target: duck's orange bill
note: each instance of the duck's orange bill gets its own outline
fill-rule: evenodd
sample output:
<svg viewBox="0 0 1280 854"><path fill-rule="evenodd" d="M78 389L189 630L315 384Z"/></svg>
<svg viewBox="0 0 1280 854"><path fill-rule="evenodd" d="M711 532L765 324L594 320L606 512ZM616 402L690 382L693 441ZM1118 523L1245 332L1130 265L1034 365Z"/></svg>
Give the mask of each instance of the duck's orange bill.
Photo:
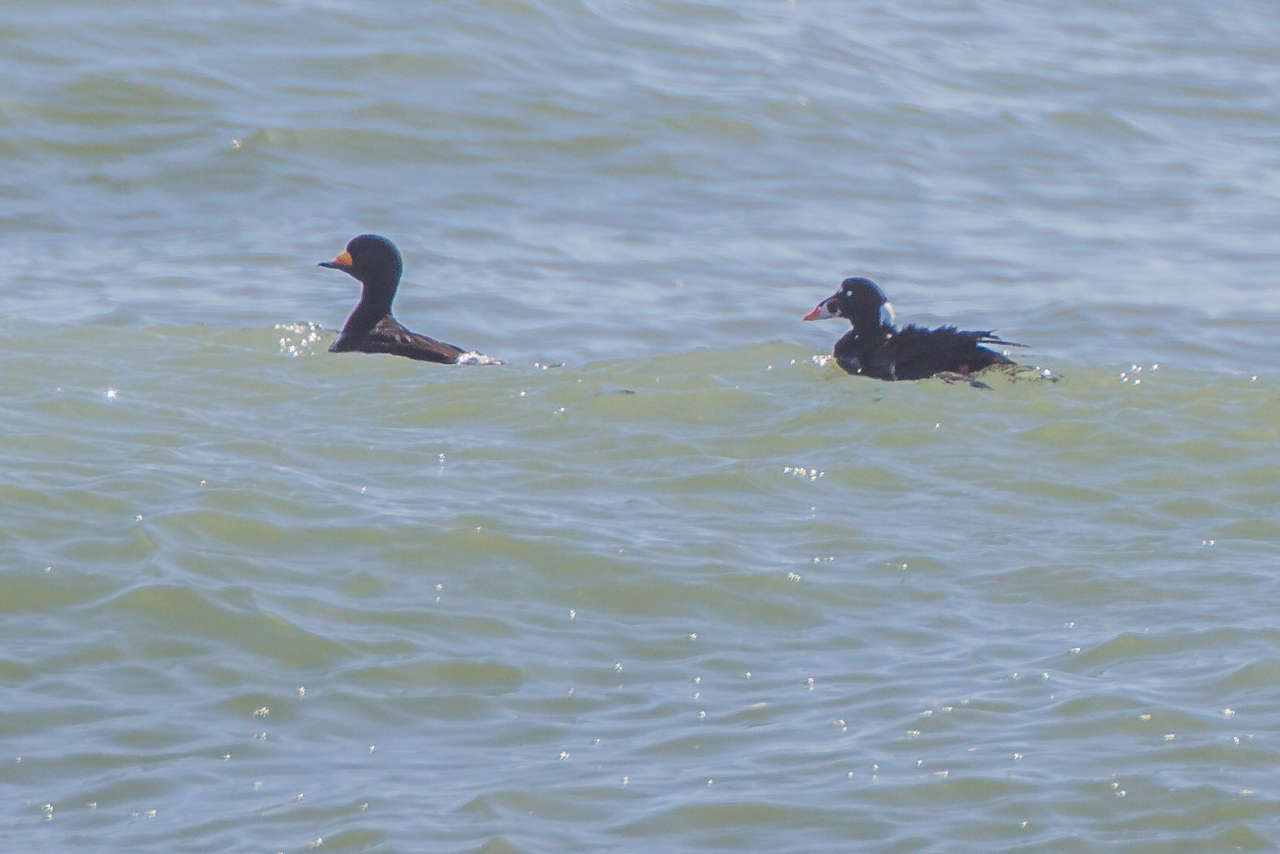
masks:
<svg viewBox="0 0 1280 854"><path fill-rule="evenodd" d="M813 321L821 318L822 305L821 304L803 317L803 321Z"/></svg>
<svg viewBox="0 0 1280 854"><path fill-rule="evenodd" d="M354 265L351 256L348 252L345 251L340 254L331 262L332 266L345 269L350 268Z"/></svg>

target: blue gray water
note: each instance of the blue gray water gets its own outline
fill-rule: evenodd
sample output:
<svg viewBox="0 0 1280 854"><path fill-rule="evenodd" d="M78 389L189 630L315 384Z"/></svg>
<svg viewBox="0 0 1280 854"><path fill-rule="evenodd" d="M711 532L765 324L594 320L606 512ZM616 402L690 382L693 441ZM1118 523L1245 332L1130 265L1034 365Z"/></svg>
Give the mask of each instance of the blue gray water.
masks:
<svg viewBox="0 0 1280 854"><path fill-rule="evenodd" d="M191 852L938 851L1177 852L1270 850L1280 838L1280 378L1280 241L1280 12L1269 3L1032 3L634 2L482 0L464 3L225 2L188 6L5 2L0 21L0 851ZM935 381L889 384L849 377L823 359L843 328L799 319L849 274L875 278L905 321L997 330L1051 378L989 376L987 390ZM395 239L407 262L396 314L408 327L503 359L502 367L448 367L326 351L357 297L353 280L315 265L367 230Z"/></svg>

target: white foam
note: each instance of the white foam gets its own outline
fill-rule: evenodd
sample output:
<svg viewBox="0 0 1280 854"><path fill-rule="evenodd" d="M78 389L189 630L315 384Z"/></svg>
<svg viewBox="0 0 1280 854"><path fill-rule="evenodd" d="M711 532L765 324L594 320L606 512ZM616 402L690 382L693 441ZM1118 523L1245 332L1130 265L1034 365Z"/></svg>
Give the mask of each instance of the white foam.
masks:
<svg viewBox="0 0 1280 854"><path fill-rule="evenodd" d="M501 365L502 361L474 351L470 351L459 356L456 364L479 365Z"/></svg>

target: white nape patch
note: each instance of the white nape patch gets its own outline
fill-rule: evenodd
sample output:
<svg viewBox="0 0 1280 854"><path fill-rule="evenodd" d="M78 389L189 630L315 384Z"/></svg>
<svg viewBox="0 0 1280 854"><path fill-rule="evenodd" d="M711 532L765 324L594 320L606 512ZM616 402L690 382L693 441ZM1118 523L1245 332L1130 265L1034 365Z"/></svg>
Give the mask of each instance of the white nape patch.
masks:
<svg viewBox="0 0 1280 854"><path fill-rule="evenodd" d="M880 307L880 321L882 325L894 326L896 321L896 313L892 303L886 302Z"/></svg>
<svg viewBox="0 0 1280 854"><path fill-rule="evenodd" d="M470 351L459 356L457 360L457 364L476 365L502 365L501 361L495 358L474 351Z"/></svg>

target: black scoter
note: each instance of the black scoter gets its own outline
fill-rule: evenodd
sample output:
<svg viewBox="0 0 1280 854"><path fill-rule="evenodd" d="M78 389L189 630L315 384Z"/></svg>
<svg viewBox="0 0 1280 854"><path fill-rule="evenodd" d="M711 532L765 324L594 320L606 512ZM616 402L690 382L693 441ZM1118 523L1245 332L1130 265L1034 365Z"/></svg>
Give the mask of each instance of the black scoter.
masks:
<svg viewBox="0 0 1280 854"><path fill-rule="evenodd" d="M914 380L950 374L966 377L991 366L1015 364L1008 357L980 345L1024 346L1002 340L990 331L959 331L953 326L927 329L909 325L899 330L893 324L893 310L881 289L869 279L858 277L845 279L839 290L803 318L807 321L839 317L848 318L853 328L836 343L833 354L837 362L846 372L884 380Z"/></svg>
<svg viewBox="0 0 1280 854"><path fill-rule="evenodd" d="M364 285L360 302L348 319L338 339L330 348L330 352L386 353L429 362L452 364L471 354L458 347L409 331L392 316L391 309L403 269L401 255L392 241L379 235L364 234L350 240L345 251L329 262L321 262L319 266L345 271ZM478 361L493 362L476 354Z"/></svg>

